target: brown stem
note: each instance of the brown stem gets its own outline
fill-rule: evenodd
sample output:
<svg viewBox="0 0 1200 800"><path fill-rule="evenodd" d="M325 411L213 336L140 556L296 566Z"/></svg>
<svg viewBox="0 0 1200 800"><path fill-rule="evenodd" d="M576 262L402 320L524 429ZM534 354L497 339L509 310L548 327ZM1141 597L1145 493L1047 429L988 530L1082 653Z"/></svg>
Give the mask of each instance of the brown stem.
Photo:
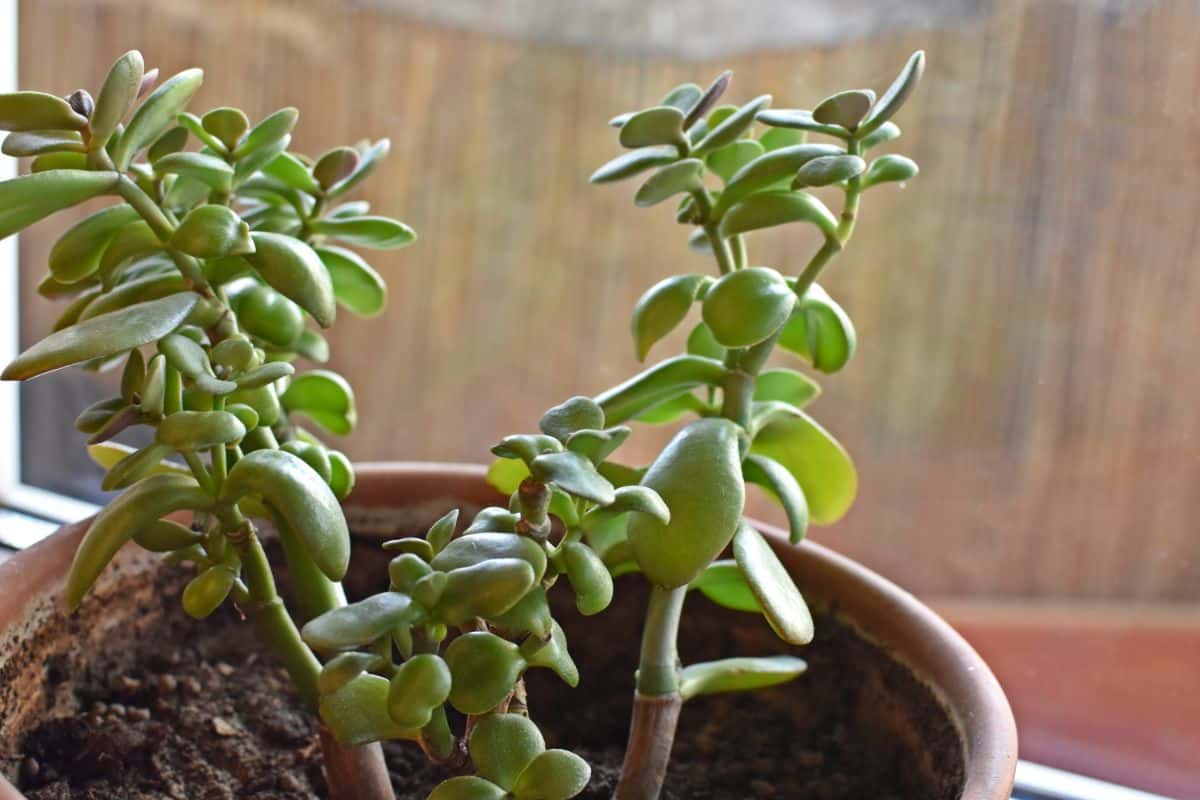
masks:
<svg viewBox="0 0 1200 800"><path fill-rule="evenodd" d="M655 800L660 794L670 757L682 702L680 695L645 695L635 691L635 700L630 735L614 800Z"/></svg>
<svg viewBox="0 0 1200 800"><path fill-rule="evenodd" d="M327 786L330 800L394 800L394 794L384 759L381 745L377 742L366 745L347 745L339 742L322 723L319 730Z"/></svg>

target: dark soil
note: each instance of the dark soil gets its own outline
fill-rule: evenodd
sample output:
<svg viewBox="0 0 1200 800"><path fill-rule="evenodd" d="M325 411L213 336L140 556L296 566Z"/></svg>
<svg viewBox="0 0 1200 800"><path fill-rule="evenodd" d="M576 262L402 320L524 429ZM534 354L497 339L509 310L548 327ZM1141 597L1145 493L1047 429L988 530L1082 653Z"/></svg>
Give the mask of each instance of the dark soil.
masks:
<svg viewBox="0 0 1200 800"><path fill-rule="evenodd" d="M16 756L19 787L33 800L125 800L166 797L195 799L322 797L324 788L313 720L304 712L281 670L256 654L252 631L231 612L200 623L189 620L174 601L156 630L111 643L89 667L69 676L49 668L46 680L62 682L54 694L73 694L74 713L47 718L25 736ZM697 699L684 708L664 800L774 798L825 800L953 800L962 782L961 748L956 731L929 691L875 647L826 615L818 619L818 640L799 651L810 670L793 684L762 692ZM574 750L593 764L593 779L582 799L610 799L619 769L627 727L644 589L633 575L619 582L618 603L599 617L583 620L568 606L556 610L582 672L581 687L572 691L546 670L529 674L530 706L550 745ZM787 652L760 619L717 609L697 597L689 601L681 646L684 663L727 656ZM384 745L399 798L423 798L442 777L410 742ZM385 580L383 560L367 548L355 553L356 564L376 562L359 574ZM351 587L359 592L378 590L367 582ZM569 590L552 593L569 603Z"/></svg>

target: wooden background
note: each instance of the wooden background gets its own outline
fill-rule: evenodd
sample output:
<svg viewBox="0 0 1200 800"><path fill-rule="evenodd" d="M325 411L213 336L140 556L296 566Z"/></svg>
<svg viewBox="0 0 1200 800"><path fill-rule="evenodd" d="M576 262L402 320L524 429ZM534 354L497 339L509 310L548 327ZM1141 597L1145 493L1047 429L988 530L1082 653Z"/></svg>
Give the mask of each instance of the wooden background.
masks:
<svg viewBox="0 0 1200 800"><path fill-rule="evenodd" d="M924 85L897 119L907 134L896 144L922 164L922 174L906 188L885 187L868 194L859 235L823 282L856 319L861 347L846 371L830 378L814 411L854 453L863 478L859 502L843 522L814 534L926 596L1037 597L1190 604L1200 599L1200 422L1198 227L1200 8L1193 0L928 0L918 3L847 3L844 25L826 3L607 0L599 3L267 0L28 0L20 4L22 85L60 92L96 86L116 54L135 46L166 73L199 64L208 72L194 110L235 103L256 119L285 104L301 107L298 148L314 153L365 136L391 136L394 153L369 183L365 196L413 225L423 238L411 249L371 257L392 285L390 314L368 322L343 315L332 337L336 362L357 387L362 425L344 444L355 459L486 460L488 446L503 433L532 430L541 410L570 394L598 392L636 369L627 330L629 309L646 286L674 271L703 268L667 208L634 209L631 186L589 188L586 175L618 150L608 116L650 103L682 79L704 82L726 65L736 70L733 98L773 92L778 106L805 106L842 87L884 88L912 49L929 51ZM49 377L28 386L25 441L37 479L60 486L92 479L61 464L82 442L53 436L53 426L97 391L87 377ZM51 312L28 290L67 214L23 237L27 341L47 328ZM752 237L752 261L798 271L816 244L805 231ZM661 439L642 433L626 451L647 458Z"/></svg>

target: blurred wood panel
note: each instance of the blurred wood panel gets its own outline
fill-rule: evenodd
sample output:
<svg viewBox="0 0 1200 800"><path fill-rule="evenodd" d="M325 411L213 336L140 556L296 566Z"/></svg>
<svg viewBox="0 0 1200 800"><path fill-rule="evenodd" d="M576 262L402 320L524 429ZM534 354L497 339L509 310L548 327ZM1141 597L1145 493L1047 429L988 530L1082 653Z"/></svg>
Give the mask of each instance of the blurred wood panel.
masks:
<svg viewBox="0 0 1200 800"><path fill-rule="evenodd" d="M1200 13L1192 0L1154 2L1019 0L989 4L946 2L944 19L835 40L690 61L635 48L556 42L531 18L528 37L431 22L383 2L126 0L21 3L22 81L59 92L95 86L116 54L136 46L167 73L198 63L208 71L194 108L236 103L258 118L287 103L303 109L295 145L311 153L361 137L391 136L394 152L365 189L370 201L416 226L422 239L409 250L371 256L393 290L389 316L366 322L344 315L332 336L336 361L358 388L361 426L345 443L353 457L481 461L500 434L533 429L540 411L570 394L597 392L636 370L626 323L634 301L652 282L679 270L709 268L689 252L668 208L633 209L632 186L589 188L586 175L617 151L609 115L651 103L682 79L705 81L724 66L735 68L734 98L772 91L778 106L809 106L831 91L858 84L883 89L911 49L926 48L930 57L925 83L898 119L906 134L898 148L920 161L923 173L905 189L881 188L867 196L860 233L823 282L857 320L860 350L845 372L828 378L815 412L851 449L863 474L860 500L844 522L815 534L920 593L1053 596L1193 602L1200 598L1200 382L1194 343L1200 335L1196 249L1200 139L1197 121ZM752 260L798 272L816 244L809 232L794 230L752 238ZM24 270L31 284L65 215L23 239ZM26 338L49 326L45 306L30 299ZM625 447L631 456L648 457L662 437L648 432ZM30 413L50 415L53 394L48 383ZM38 424L26 446L48 435Z"/></svg>

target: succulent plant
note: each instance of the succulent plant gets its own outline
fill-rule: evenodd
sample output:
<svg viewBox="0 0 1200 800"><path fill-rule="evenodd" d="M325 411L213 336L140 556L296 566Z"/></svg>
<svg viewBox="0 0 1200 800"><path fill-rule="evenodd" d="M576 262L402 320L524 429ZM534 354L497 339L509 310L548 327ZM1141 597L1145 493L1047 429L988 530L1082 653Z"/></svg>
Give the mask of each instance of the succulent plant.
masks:
<svg viewBox="0 0 1200 800"><path fill-rule="evenodd" d="M328 361L330 346L309 320L327 329L340 306L360 316L378 315L386 304L386 283L353 248L397 248L413 242L414 232L399 221L370 214L368 203L344 199L388 152L388 140L332 149L315 160L289 150L297 109L283 108L253 125L242 110L221 106L198 116L186 110L202 81L201 69L188 69L156 85L157 70L145 71L141 54L133 50L115 61L95 98L82 89L65 98L31 91L0 95L0 129L10 131L1 148L6 155L32 158L29 174L0 183L0 237L15 233L56 212L99 197L110 202L64 232L49 252L49 272L37 287L41 295L69 300L50 334L19 355L1 374L5 380L25 380L71 365L102 371L122 366L119 394L86 408L76 421L92 455L106 470L102 488L122 491L92 522L76 553L67 584L67 602L74 610L120 547L130 539L172 563L193 565L196 573L182 593L183 608L193 617L207 617L229 598L254 621L264 646L284 663L302 697L316 709L321 666L281 602L254 520L269 520L279 531L294 593L293 614L302 621L346 604L341 585L350 554L349 533L339 503L354 485L354 470L344 454L323 444L310 427L341 436L356 425L354 392L344 378L325 368L297 372L293 360ZM151 444L135 449L114 440L135 426L150 428ZM387 775L378 749L364 761ZM330 786L335 797L358 796L354 787Z"/></svg>

